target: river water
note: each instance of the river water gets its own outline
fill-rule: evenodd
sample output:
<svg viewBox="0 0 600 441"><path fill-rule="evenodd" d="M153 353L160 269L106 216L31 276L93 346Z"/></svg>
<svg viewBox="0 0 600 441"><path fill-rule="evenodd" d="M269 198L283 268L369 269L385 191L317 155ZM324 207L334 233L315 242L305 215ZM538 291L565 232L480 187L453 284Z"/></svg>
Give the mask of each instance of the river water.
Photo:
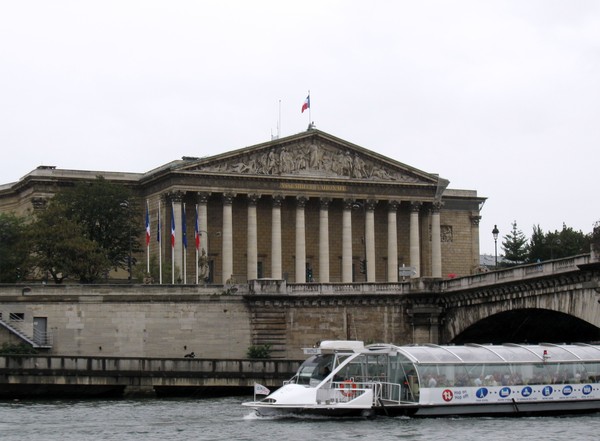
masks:
<svg viewBox="0 0 600 441"><path fill-rule="evenodd" d="M239 405L249 397L190 399L99 400L0 401L0 441L59 441L115 440L122 441L142 440L146 441L163 440L169 441L190 440L258 440L263 441L330 440L461 440L494 441L514 440L575 441L600 439L600 413L579 416L503 418L455 418L415 419L404 417L378 417L373 420L357 419L295 418L258 418L250 410Z"/></svg>

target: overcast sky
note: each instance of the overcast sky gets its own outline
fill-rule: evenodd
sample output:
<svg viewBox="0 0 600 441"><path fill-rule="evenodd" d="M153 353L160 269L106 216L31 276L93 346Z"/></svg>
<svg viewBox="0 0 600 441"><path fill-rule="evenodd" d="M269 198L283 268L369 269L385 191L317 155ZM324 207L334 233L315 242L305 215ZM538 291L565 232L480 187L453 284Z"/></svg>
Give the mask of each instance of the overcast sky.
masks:
<svg viewBox="0 0 600 441"><path fill-rule="evenodd" d="M118 1L0 0L0 184L12 183L42 164L68 169L144 172L184 156L208 156L268 141L277 130L281 102L281 137L307 130L308 115L299 111L310 89L312 118L318 129L450 181L450 188L475 190L488 199L483 208L480 239L482 253L494 254L492 230L497 223L501 237L510 232L513 220L529 238L534 224L546 231L561 230L563 223L587 234L600 217L599 172L600 122L600 2L592 0L486 1L325 1L176 1Z"/></svg>

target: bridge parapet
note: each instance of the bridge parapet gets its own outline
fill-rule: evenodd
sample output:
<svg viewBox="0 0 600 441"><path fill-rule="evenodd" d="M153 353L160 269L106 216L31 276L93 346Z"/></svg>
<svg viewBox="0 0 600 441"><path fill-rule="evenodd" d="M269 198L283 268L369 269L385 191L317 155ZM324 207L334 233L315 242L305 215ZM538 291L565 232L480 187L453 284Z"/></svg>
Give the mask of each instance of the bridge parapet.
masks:
<svg viewBox="0 0 600 441"><path fill-rule="evenodd" d="M568 258L536 263L482 273L449 280L445 280L441 282L441 290L445 292L488 286L500 283L525 280L577 271L579 266L589 264L591 260L590 254L585 254Z"/></svg>

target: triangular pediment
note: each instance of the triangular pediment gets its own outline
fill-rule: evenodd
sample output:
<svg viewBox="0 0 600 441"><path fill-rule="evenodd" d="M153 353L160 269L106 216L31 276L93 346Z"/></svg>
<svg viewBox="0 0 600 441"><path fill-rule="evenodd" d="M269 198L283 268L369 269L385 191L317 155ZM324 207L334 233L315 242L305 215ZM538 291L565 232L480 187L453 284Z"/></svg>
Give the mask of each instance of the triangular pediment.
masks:
<svg viewBox="0 0 600 441"><path fill-rule="evenodd" d="M438 176L423 172L366 149L349 143L320 131L314 129L301 134L238 150L188 163L179 168L180 171L196 171L207 173L284 177L303 177L394 182L416 184L436 184L439 180Z"/></svg>

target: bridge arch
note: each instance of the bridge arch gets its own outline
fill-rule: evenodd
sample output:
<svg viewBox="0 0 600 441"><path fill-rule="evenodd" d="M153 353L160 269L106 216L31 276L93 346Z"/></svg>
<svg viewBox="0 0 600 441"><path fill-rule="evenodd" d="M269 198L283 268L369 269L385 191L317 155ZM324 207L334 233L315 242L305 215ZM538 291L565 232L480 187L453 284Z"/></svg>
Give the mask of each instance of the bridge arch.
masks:
<svg viewBox="0 0 600 441"><path fill-rule="evenodd" d="M545 309L532 308L528 309L523 308L500 312L484 318L472 324L453 337L449 342L454 344L477 343L481 344L488 343L494 344L509 343L528 343L533 344L542 342L553 343L567 343L600 341L600 328L584 320L562 312Z"/></svg>

